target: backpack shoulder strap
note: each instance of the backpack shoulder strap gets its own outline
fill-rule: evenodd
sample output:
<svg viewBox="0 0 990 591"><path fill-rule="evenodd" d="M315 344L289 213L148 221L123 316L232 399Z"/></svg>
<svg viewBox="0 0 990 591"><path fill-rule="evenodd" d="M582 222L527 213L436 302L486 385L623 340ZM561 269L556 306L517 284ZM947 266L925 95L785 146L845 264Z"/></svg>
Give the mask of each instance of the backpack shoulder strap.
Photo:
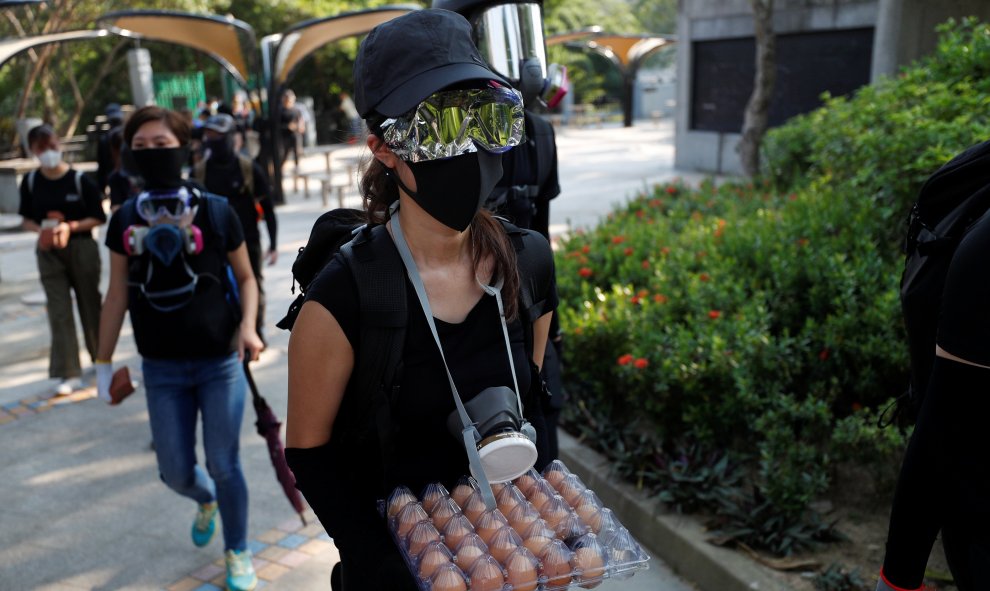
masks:
<svg viewBox="0 0 990 591"><path fill-rule="evenodd" d="M80 199L83 195L82 186L82 172L74 169L75 175L74 180L77 193L76 194L80 196Z"/></svg>
<svg viewBox="0 0 990 591"><path fill-rule="evenodd" d="M501 218L495 218L500 221L516 252L520 283L519 299L521 320L526 324L532 324L545 313L546 302L544 296L552 285L554 270L552 250L544 237L537 232L520 228Z"/></svg>
<svg viewBox="0 0 990 591"><path fill-rule="evenodd" d="M382 465L382 488L387 481L394 455L394 422L391 418L391 402L398 385L408 315L404 267L395 246L384 225L366 227L353 239L341 247L340 251L357 285L359 298L360 339L355 361L356 378L350 407L357 415L351 428L358 430L370 420L374 422Z"/></svg>
<svg viewBox="0 0 990 591"><path fill-rule="evenodd" d="M33 191L35 179L36 177L37 169L28 172L27 182L27 186L29 194L33 196Z"/></svg>
<svg viewBox="0 0 990 591"><path fill-rule="evenodd" d="M205 158L197 161L195 163L192 170L192 176L194 180L201 184L205 184L206 172L206 168L207 162Z"/></svg>
<svg viewBox="0 0 990 591"><path fill-rule="evenodd" d="M400 361L408 313L406 298L405 272L397 251L384 225L380 225L363 229L354 239L340 247L340 251L355 281L359 297L360 349L357 353L356 367L360 392L375 392L390 384Z"/></svg>
<svg viewBox="0 0 990 591"><path fill-rule="evenodd" d="M256 195L254 185L254 178L253 161L249 158L241 154L238 154L238 159L243 180L243 187L245 192L253 199Z"/></svg>
<svg viewBox="0 0 990 591"><path fill-rule="evenodd" d="M224 250L226 250L226 226L223 222L227 213L228 203L226 199L218 196L207 193L200 193L201 199L207 208L207 215L211 229L219 237L219 243Z"/></svg>

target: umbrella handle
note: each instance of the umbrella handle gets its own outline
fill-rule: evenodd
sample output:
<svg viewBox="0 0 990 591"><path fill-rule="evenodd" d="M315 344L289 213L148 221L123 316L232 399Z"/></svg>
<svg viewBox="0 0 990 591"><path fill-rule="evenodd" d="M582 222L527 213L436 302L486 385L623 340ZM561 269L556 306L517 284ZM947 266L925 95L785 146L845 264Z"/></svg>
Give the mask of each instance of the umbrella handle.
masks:
<svg viewBox="0 0 990 591"><path fill-rule="evenodd" d="M243 362L244 375L252 395L253 400L257 403L259 399L263 401L263 397L261 397L249 366L249 361L246 357Z"/></svg>

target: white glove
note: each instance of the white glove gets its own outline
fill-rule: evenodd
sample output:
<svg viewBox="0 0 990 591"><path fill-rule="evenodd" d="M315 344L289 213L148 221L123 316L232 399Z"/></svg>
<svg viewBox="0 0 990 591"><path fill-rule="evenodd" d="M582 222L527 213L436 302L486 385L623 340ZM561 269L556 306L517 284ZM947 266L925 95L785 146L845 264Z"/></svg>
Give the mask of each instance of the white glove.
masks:
<svg viewBox="0 0 990 591"><path fill-rule="evenodd" d="M99 363L95 365L97 388L97 398L111 404L112 400L110 393L110 388L113 376L113 367L111 362Z"/></svg>

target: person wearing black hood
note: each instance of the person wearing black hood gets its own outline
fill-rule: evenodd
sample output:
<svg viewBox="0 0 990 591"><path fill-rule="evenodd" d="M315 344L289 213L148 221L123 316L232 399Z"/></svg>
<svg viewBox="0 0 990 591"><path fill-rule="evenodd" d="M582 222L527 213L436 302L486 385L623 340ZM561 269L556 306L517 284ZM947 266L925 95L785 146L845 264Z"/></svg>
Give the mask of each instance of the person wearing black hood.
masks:
<svg viewBox="0 0 990 591"><path fill-rule="evenodd" d="M246 395L246 382L241 362L256 359L264 346L255 330L257 289L239 222L225 199L202 192L185 182L180 174L189 154L190 126L178 113L150 105L135 112L125 126L124 138L144 185L141 194L125 201L109 222L106 241L110 251L110 280L101 315L96 365L98 398L111 403L112 358L125 314L129 311L134 337L140 354L151 428L161 481L179 494L195 501L198 507L191 530L192 543L200 548L208 544L217 530L218 511L221 518L227 571L227 590L247 591L258 585L247 543L248 491L239 458L239 440ZM198 416L202 415L206 470L198 465L195 453ZM236 297L230 279L236 282Z"/></svg>
<svg viewBox="0 0 990 591"><path fill-rule="evenodd" d="M258 284L259 296L257 330L263 339L265 299L262 283L262 259L270 266L276 263L278 254L276 246L277 223L267 177L260 165L236 151L235 142L237 129L235 120L231 115L220 113L209 118L203 125L203 157L193 168L193 179L212 193L226 198L237 215L241 223L252 269ZM269 247L263 254L258 226L259 217L263 217L268 231Z"/></svg>

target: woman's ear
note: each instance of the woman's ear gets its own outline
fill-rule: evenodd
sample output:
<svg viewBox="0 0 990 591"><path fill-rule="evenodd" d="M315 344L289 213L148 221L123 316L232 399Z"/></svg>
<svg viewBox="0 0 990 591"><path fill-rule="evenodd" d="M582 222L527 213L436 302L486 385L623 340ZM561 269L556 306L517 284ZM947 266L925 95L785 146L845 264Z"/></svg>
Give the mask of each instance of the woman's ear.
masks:
<svg viewBox="0 0 990 591"><path fill-rule="evenodd" d="M368 147L372 153L373 157L379 161L385 166L390 169L394 169L397 164L398 158L386 144L382 139L370 133L366 141Z"/></svg>

